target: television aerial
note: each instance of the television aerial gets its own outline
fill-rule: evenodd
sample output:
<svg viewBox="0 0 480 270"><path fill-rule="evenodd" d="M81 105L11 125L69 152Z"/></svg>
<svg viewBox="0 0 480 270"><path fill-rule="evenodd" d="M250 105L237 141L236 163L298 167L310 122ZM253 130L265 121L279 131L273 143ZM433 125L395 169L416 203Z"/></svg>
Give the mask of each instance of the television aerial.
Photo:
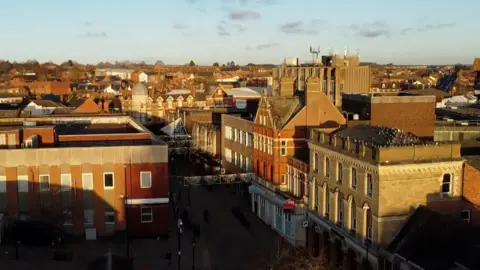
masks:
<svg viewBox="0 0 480 270"><path fill-rule="evenodd" d="M312 59L313 65L316 65L318 62L318 57L320 53L320 49L319 45L317 48L312 48L314 47L310 46L310 52L312 55Z"/></svg>

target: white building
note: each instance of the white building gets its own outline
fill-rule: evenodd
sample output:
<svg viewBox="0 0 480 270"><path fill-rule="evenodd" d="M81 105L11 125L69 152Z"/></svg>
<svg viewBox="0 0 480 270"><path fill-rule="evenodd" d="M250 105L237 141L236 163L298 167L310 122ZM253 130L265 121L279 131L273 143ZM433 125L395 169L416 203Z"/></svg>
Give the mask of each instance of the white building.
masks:
<svg viewBox="0 0 480 270"><path fill-rule="evenodd" d="M23 111L28 112L30 112L32 116L50 115L51 114L55 111L55 109L62 107L66 107L64 105L48 100L32 100L23 110Z"/></svg>
<svg viewBox="0 0 480 270"><path fill-rule="evenodd" d="M139 82L148 82L148 76L145 72L141 72L140 74L139 72L138 78Z"/></svg>
<svg viewBox="0 0 480 270"><path fill-rule="evenodd" d="M95 72L95 76L116 76L122 79L131 79L132 75L132 73L136 70L130 69L124 69L110 68L106 68L104 69L97 69Z"/></svg>

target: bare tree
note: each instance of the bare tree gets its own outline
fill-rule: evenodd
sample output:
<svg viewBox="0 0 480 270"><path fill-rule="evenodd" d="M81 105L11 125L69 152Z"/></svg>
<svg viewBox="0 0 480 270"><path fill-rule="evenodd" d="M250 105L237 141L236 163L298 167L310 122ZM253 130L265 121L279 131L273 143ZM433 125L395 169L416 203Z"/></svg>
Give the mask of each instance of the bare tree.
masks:
<svg viewBox="0 0 480 270"><path fill-rule="evenodd" d="M295 248L289 244L283 244L282 238L278 238L275 243L273 253L270 257L269 261L265 262L265 266L258 270L324 270L329 269L325 259L325 254L315 257L303 249Z"/></svg>

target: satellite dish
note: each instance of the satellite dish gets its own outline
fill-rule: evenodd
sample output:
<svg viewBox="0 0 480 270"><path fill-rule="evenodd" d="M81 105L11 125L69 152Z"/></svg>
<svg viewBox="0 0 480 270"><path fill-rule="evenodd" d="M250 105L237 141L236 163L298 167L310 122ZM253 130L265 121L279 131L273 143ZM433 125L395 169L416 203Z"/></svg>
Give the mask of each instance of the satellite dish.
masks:
<svg viewBox="0 0 480 270"><path fill-rule="evenodd" d="M247 101L245 100L236 100L235 103L236 108L239 109L245 109L247 106Z"/></svg>

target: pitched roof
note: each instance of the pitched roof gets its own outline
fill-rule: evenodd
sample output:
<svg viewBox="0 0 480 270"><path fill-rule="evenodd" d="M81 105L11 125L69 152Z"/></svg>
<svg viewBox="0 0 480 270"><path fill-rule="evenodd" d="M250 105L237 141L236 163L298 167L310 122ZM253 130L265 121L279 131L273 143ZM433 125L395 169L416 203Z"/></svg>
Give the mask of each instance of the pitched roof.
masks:
<svg viewBox="0 0 480 270"><path fill-rule="evenodd" d="M50 100L32 100L30 101L37 105L43 107L54 107L56 108L61 107L65 107L61 104L57 103Z"/></svg>
<svg viewBox="0 0 480 270"><path fill-rule="evenodd" d="M410 261L426 269L445 270L452 269L456 261L457 262L472 269L480 269L480 257L477 256L480 252L480 233L479 228L475 228L464 222L451 216L443 215L433 211L423 206L419 206L414 212L401 229L387 248L389 252L396 253Z"/></svg>
<svg viewBox="0 0 480 270"><path fill-rule="evenodd" d="M268 105L270 105L270 109L274 123L277 129L282 129L304 106L303 98L302 100L299 96L286 97L284 96L271 96L267 98Z"/></svg>
<svg viewBox="0 0 480 270"><path fill-rule="evenodd" d="M71 99L67 101L67 106L69 107L73 107L75 108L80 106L88 99L84 98L75 97L71 98Z"/></svg>
<svg viewBox="0 0 480 270"><path fill-rule="evenodd" d="M356 125L343 127L335 131L333 134L342 138L347 138L367 144L377 146L398 146L416 145L424 143L418 137L410 133L404 132L400 130L389 127L385 127L373 126L362 124Z"/></svg>

